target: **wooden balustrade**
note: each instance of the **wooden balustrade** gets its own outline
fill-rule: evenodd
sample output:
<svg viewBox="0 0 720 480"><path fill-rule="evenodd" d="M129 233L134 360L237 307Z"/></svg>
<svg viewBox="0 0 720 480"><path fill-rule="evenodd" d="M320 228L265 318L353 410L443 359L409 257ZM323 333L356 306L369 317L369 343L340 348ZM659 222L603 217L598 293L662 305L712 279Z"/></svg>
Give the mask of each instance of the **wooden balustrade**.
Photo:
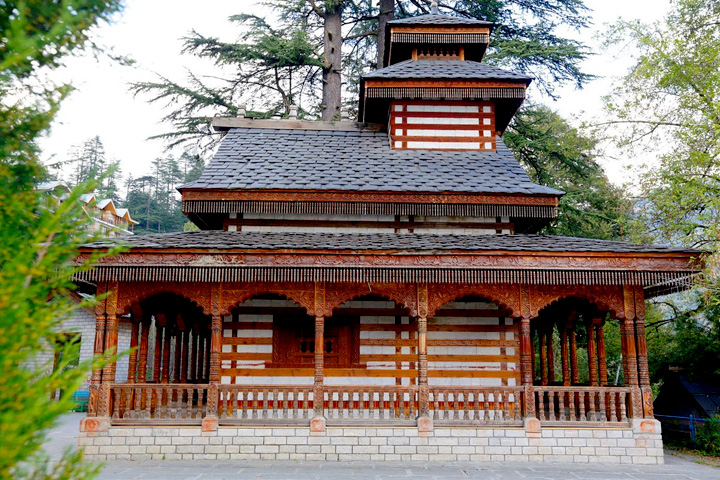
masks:
<svg viewBox="0 0 720 480"><path fill-rule="evenodd" d="M329 425L347 424L372 421L379 421L383 423L401 423L414 424L418 415L418 399L416 387L388 386L323 386L324 392L325 414Z"/></svg>
<svg viewBox="0 0 720 480"><path fill-rule="evenodd" d="M234 385L219 385L218 390L218 416L221 424L279 423L309 423L313 409L313 395L312 386L276 386Z"/></svg>
<svg viewBox="0 0 720 480"><path fill-rule="evenodd" d="M152 424L175 425L200 425L205 414L208 385L182 384L114 384L110 386L109 401L109 412L113 424Z"/></svg>
<svg viewBox="0 0 720 480"><path fill-rule="evenodd" d="M523 421L523 387L430 387L430 409L435 423L439 425L446 424L464 424L481 425L486 424L521 425Z"/></svg>
<svg viewBox="0 0 720 480"><path fill-rule="evenodd" d="M633 410L632 391L630 387L544 387L535 387L535 398L537 415L542 424L605 424L609 425L628 424L633 416Z"/></svg>
<svg viewBox="0 0 720 480"><path fill-rule="evenodd" d="M205 416L216 411L221 424L272 424L307 425L313 416L314 398L313 385L296 386L217 385L217 409L208 408L208 384L109 384L101 387L101 415L108 414L114 424L199 425ZM543 425L606 426L629 425L631 419L641 414L642 406L634 406L633 387L553 387L541 386L527 387L529 395L525 395L525 387L434 387L429 388L430 413L436 425L521 425L526 411L534 412ZM323 406L328 425L359 424L414 424L418 416L418 386L327 386L323 388ZM525 405L526 400L535 405Z"/></svg>

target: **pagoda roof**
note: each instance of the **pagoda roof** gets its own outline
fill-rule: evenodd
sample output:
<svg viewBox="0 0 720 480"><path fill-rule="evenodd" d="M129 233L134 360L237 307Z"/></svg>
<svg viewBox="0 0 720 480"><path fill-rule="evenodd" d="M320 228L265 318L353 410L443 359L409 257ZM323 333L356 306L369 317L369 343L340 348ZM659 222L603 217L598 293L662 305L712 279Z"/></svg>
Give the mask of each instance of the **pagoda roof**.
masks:
<svg viewBox="0 0 720 480"><path fill-rule="evenodd" d="M427 14L416 16L393 20L388 22L389 26L398 25L420 25L429 26L433 25L450 26L455 26L459 25L466 26L483 26L492 27L496 25L493 22L441 14Z"/></svg>
<svg viewBox="0 0 720 480"><path fill-rule="evenodd" d="M145 235L119 239L97 241L83 246L91 249L108 248L121 243L133 249L173 249L252 250L357 251L442 252L474 251L548 252L581 253L660 254L682 254L701 255L702 251L678 247L637 244L615 241L558 236L532 235L519 234L515 235L462 235L374 233L370 234L340 233L257 232L196 231Z"/></svg>
<svg viewBox="0 0 720 480"><path fill-rule="evenodd" d="M533 183L505 144L498 136L496 152L464 151L397 150L390 149L387 132L357 129L329 130L313 130L312 122L303 122L303 128L230 128L213 158L199 179L178 189L265 190L324 190L366 192L443 192L558 196L564 192ZM242 123L253 125L254 121L246 120ZM284 124L281 120L273 125Z"/></svg>
<svg viewBox="0 0 720 480"><path fill-rule="evenodd" d="M482 63L473 61L449 60L406 60L364 75L363 79L425 79L482 80L490 80L521 81L529 84L533 78L525 75L505 70Z"/></svg>

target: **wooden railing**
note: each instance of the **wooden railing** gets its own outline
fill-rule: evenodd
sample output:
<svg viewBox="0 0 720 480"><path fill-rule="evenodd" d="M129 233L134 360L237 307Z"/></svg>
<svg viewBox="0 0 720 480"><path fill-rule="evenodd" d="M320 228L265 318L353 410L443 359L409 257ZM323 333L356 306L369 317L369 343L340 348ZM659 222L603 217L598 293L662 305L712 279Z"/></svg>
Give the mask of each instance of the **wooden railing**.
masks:
<svg viewBox="0 0 720 480"><path fill-rule="evenodd" d="M430 387L430 411L436 424L460 424L485 425L489 424L516 425L522 424L524 411L522 403L524 388L520 387Z"/></svg>
<svg viewBox="0 0 720 480"><path fill-rule="evenodd" d="M153 424L190 425L201 424L204 416L207 403L208 385L182 384L161 385L151 384L116 384L109 387L108 412L113 424Z"/></svg>
<svg viewBox="0 0 720 480"><path fill-rule="evenodd" d="M204 385L188 384L106 384L101 387L97 415L110 417L112 424L200 425L204 417L217 415L221 424L271 424L306 425L314 415L313 386ZM634 405L632 387L564 387L534 386L530 387L430 387L428 391L430 415L436 425L522 425L524 416L536 414L542 425L605 426L629 425L631 419L642 415L642 404ZM323 409L328 425L359 424L414 424L419 414L419 392L417 386L325 386L323 390Z"/></svg>
<svg viewBox="0 0 720 480"><path fill-rule="evenodd" d="M221 424L265 423L309 423L312 416L313 402L312 386L255 386L233 385L218 385L218 416Z"/></svg>
<svg viewBox="0 0 720 480"><path fill-rule="evenodd" d="M634 415L633 409L632 390L628 387L542 387L534 387L536 412L541 424L609 424L627 424Z"/></svg>
<svg viewBox="0 0 720 480"><path fill-rule="evenodd" d="M324 386L324 397L325 414L329 425L347 423L357 423L379 421L390 423L403 423L414 424L417 418L418 404L417 387L391 386Z"/></svg>

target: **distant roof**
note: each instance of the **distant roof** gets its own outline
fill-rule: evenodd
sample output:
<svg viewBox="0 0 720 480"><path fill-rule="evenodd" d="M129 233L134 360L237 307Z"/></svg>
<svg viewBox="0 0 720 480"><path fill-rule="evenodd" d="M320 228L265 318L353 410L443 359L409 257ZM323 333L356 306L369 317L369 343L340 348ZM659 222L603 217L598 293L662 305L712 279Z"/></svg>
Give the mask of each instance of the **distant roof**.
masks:
<svg viewBox="0 0 720 480"><path fill-rule="evenodd" d="M199 231L136 236L123 239L119 241L132 248L154 249L177 248L241 249L298 250L359 250L382 251L396 250L421 251L485 251L494 250L535 252L539 251L558 252L662 253L700 253L694 250L653 245L640 245L623 242L556 236L528 235L475 235L397 234L374 233L370 234L274 232L270 233L252 232ZM85 246L92 248L106 248L119 242L109 240L91 243Z"/></svg>
<svg viewBox="0 0 720 480"><path fill-rule="evenodd" d="M394 20L388 22L389 25L456 25L479 26L486 26L491 27L495 25L493 22L441 14L426 14L417 16Z"/></svg>
<svg viewBox="0 0 720 480"><path fill-rule="evenodd" d="M58 188L61 188L68 191L70 190L68 186L62 182L56 181L52 181L48 182L42 182L37 185L36 190L39 191L45 191L54 190Z"/></svg>
<svg viewBox="0 0 720 480"><path fill-rule="evenodd" d="M472 61L450 60L406 60L378 70L373 71L363 76L363 79L468 79L491 80L510 80L530 82L532 77L490 66L484 63Z"/></svg>
<svg viewBox="0 0 720 480"><path fill-rule="evenodd" d="M720 385L716 382L690 381L683 373L676 373L678 379L682 385L694 398L706 412L710 416L720 413Z"/></svg>
<svg viewBox="0 0 720 480"><path fill-rule="evenodd" d="M402 192L440 192L557 195L563 195L561 191L534 184L498 136L496 152L462 151L394 150L390 148L387 133L371 131L241 128L231 128L223 140L217 152L199 179L179 188L319 190Z"/></svg>

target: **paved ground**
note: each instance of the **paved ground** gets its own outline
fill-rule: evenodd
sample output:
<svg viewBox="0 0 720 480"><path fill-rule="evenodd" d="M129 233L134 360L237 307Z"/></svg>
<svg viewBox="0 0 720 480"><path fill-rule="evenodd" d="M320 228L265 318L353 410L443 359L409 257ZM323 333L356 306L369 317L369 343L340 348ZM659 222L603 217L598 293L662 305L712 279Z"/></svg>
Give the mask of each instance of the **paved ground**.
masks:
<svg viewBox="0 0 720 480"><path fill-rule="evenodd" d="M231 479L246 480L366 480L401 479L454 480L458 479L507 480L530 479L563 480L585 479L595 480L720 480L720 467L700 463L692 457L666 452L666 465L649 467L610 465L569 465L513 463L470 463L426 464L422 463L376 462L339 463L319 462L203 461L155 461L137 462L119 461L107 462L99 478L103 480L112 479L130 480L134 479L209 480ZM46 449L53 456L57 456L66 447L75 445L78 423L83 414L71 414L63 418L62 424L52 432Z"/></svg>

